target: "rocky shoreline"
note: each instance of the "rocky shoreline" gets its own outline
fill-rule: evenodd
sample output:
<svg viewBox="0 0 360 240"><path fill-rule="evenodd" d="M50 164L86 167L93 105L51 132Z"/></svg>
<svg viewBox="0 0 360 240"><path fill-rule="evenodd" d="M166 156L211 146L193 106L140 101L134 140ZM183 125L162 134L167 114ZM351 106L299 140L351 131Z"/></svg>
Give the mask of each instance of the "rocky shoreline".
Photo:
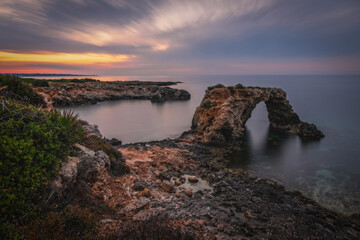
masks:
<svg viewBox="0 0 360 240"><path fill-rule="evenodd" d="M233 139L228 137L223 144L203 141L206 134L223 134L223 131L216 131L218 125L232 127L229 136L233 133L241 135L241 126L237 129L229 123L229 97L221 98L216 95L223 94L246 94L247 99L241 101L254 107L260 100L269 101L274 98L254 98L254 92L261 95L273 91L283 94L280 90L231 90L227 88L217 88L208 91L195 116L192 130L177 139L123 145L116 147L129 169L129 173L117 176L111 173L111 163L103 152L78 144L79 157L70 159L70 168L63 167L60 182L64 182L83 185L82 189L86 189L86 199L98 205L105 205L113 210L102 215L99 224L100 229L98 238L109 239L127 239L142 238L147 234L161 234L167 230L167 234L177 233L176 239L360 239L360 215L344 216L326 209L296 191L288 191L272 180L252 177L243 171L226 169L226 160L234 147ZM199 123L214 123L206 120L211 116L207 110L216 105L207 106L206 101L217 98L216 120L222 120L216 125L207 124L199 129ZM304 125L288 105L284 112L291 115L293 120L292 124L285 122L286 127ZM95 126L86 125L87 138L103 138ZM313 125L315 137L324 135ZM275 99L280 100L283 105L289 104L285 97ZM58 184L56 189L61 189L64 185ZM291 132L294 128L284 129ZM96 176L95 180L90 176ZM241 114L236 116L241 118Z"/></svg>
<svg viewBox="0 0 360 240"><path fill-rule="evenodd" d="M180 139L169 140L123 145L118 149L130 170L128 174L117 176L111 175L108 158L100 151L94 151L78 144L82 157L88 155L94 159L97 164L90 164L91 167L84 171L84 164L79 164L80 171L70 171L79 173L70 178L75 184L81 179L87 190L87 200L99 205L105 205L111 209L111 213L103 214L99 223L100 229L99 238L120 239L132 239L130 233L136 231L152 221L166 221L166 226L181 232L179 239L358 239L360 235L360 216L343 216L326 209L313 201L305 197L299 191L288 191L271 179L262 179L249 176L246 172L226 169L225 164L229 151L222 148L217 148L185 142ZM84 180L83 173L90 173L97 176L95 181Z"/></svg>
<svg viewBox="0 0 360 240"><path fill-rule="evenodd" d="M178 84L178 82L157 82L135 81L125 81L107 82L93 81L95 82L75 83L77 82L59 83L52 82L50 86L46 87L38 87L34 88L38 93L42 95L47 103L55 107L71 106L85 104L94 104L98 102L111 100L134 99L142 99L149 100L153 102L161 102L173 100L190 100L190 95L187 91L179 89L175 89L167 86Z"/></svg>

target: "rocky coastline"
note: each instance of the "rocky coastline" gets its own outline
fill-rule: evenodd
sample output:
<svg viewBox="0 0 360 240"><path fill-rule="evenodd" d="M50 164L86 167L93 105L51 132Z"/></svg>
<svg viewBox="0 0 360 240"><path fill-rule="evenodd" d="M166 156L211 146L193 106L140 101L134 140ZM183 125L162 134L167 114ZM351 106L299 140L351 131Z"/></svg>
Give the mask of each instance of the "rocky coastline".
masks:
<svg viewBox="0 0 360 240"><path fill-rule="evenodd" d="M315 202L305 197L299 191L288 191L271 179L262 179L250 176L244 171L226 169L226 161L229 151L222 148L211 147L201 144L195 144L179 139L167 140L124 145L117 148L130 171L126 175L114 176L110 170L111 163L102 151L94 151L82 145L77 145L83 162L89 163L88 159L97 159L91 162L96 164L85 164L71 159L72 170L63 166L66 171L62 173L66 182L83 185L87 192L86 199L97 205L105 205L111 209L111 213L103 214L99 223L100 228L99 239L110 235L112 239L131 239L132 233L142 228L147 231L145 226L153 221L163 224L181 233L180 239L358 239L360 235L360 219L357 215L349 216L340 215L324 208ZM96 176L95 180L88 176ZM69 175L65 172L74 173ZM93 127L87 129L97 129ZM91 131L88 136L92 136Z"/></svg>
<svg viewBox="0 0 360 240"><path fill-rule="evenodd" d="M135 81L121 81L109 82L93 81L95 82L75 83L77 82L59 83L52 82L50 86L37 87L33 88L40 94L41 94L47 103L55 107L61 107L85 104L96 104L97 102L113 100L132 99L142 99L149 100L153 102L161 102L173 100L190 100L190 94L184 90L167 87L173 85L175 85L179 82L157 82Z"/></svg>
<svg viewBox="0 0 360 240"><path fill-rule="evenodd" d="M279 122L275 117L283 108L277 108L275 113L270 110L269 117L274 119L272 123L281 127L288 126L282 130L302 135L310 131L301 132L301 126L305 125L292 110L282 89L242 89L216 88L207 91L204 99L194 115L193 128L177 139L122 145L116 147L130 171L126 174L114 175L111 171L111 163L104 153L85 145L88 138L96 137L105 140L95 126L86 125L85 129L87 133L85 143L79 143L76 147L79 151L79 157L70 159L63 167L53 191L60 192L67 188L61 183L72 183L72 186L81 185L86 189L86 199L98 205L105 205L113 210L101 216L99 234L98 238L115 239L140 239L150 232L154 236L165 236L160 231L171 230L166 234L178 234L175 239L360 239L360 215L344 216L323 208L315 202L305 197L299 191L289 191L272 180L253 177L240 170L231 170L226 168L226 160L235 147L234 140L240 139L243 126L258 102L265 101L269 108L276 101L280 101L280 106L285 106L285 113L292 122ZM226 144L217 144L205 139L220 139L210 135L214 133L218 135L225 132L216 130L218 125L233 130L222 136ZM312 129L309 135L316 139L324 135L313 125L305 129ZM231 125L236 122L230 116L240 118L240 125ZM238 109L234 110L234 103L240 103ZM218 114L210 116L208 109ZM213 121L207 120L214 117ZM205 127L200 127L203 122Z"/></svg>

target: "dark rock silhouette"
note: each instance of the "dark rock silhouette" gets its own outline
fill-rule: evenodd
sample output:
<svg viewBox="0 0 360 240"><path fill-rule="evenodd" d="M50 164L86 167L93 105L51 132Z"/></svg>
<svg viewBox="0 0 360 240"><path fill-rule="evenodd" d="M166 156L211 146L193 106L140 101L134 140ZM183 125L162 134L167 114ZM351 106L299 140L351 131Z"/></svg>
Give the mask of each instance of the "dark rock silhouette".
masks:
<svg viewBox="0 0 360 240"><path fill-rule="evenodd" d="M325 135L314 125L301 121L297 114L293 111L292 107L286 97L286 92L278 88L243 87L239 84L238 87L220 87L207 90L205 95L201 103L197 108L194 116L191 130L183 135L183 138L187 138L193 141L211 145L223 146L226 145L239 145L243 138L245 131L245 124L258 103L265 102L267 108L269 121L272 128L278 129L287 132L296 134L304 140L313 140L322 138Z"/></svg>

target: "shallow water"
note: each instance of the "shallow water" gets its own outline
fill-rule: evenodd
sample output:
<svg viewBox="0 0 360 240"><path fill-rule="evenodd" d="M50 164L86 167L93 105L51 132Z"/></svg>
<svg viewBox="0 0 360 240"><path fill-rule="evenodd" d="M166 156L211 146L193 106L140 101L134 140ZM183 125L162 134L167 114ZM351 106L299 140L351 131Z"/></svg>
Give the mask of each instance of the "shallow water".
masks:
<svg viewBox="0 0 360 240"><path fill-rule="evenodd" d="M99 126L101 132L108 138L116 137L126 143L174 138L190 128L192 117L196 107L200 103L206 88L217 83L232 85L239 83L249 86L280 87L286 91L291 104L302 120L315 124L327 135L324 139L314 142L302 142L297 136L282 134L269 129L265 105L261 103L257 106L247 124L246 150L235 153L231 156L229 167L234 168L242 168L257 176L275 179L289 188L297 189L325 206L347 214L360 212L360 93L360 76L199 76L177 77L134 77L108 76L102 80L133 80L180 81L185 82L176 87L188 90L192 96L190 101L180 102L153 103L142 100L129 100L105 102L94 105L76 107L72 109L79 114L81 118Z"/></svg>

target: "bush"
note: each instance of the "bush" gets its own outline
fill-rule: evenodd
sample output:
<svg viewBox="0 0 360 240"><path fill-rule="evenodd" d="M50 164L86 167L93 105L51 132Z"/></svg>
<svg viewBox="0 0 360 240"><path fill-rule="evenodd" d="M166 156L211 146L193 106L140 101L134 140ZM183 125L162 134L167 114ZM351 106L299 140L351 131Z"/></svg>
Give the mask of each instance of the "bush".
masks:
<svg viewBox="0 0 360 240"><path fill-rule="evenodd" d="M60 211L51 211L40 217L30 222L25 230L26 237L29 239L74 239L97 239L96 236L98 227L97 224L100 219L94 210L90 207L84 207L77 204L68 204L64 209L60 209Z"/></svg>
<svg viewBox="0 0 360 240"><path fill-rule="evenodd" d="M38 105L45 104L45 103L40 95L35 92L29 85L25 83L19 78L14 76L0 75L0 87L2 86L6 87L6 91L3 95L6 97L26 102L34 105Z"/></svg>
<svg viewBox="0 0 360 240"><path fill-rule="evenodd" d="M235 92L234 87L230 86L226 88L231 92L229 93L233 94Z"/></svg>
<svg viewBox="0 0 360 240"><path fill-rule="evenodd" d="M11 224L16 222L20 223L36 215L36 210L48 197L49 192L48 187L59 167L61 162L69 155L72 145L82 137L83 131L81 126L77 120L77 116L70 112L61 112L57 110L50 112L41 111L30 105L26 105L10 100L1 100L0 105L0 213L0 236L8 236Z"/></svg>
<svg viewBox="0 0 360 240"><path fill-rule="evenodd" d="M225 88L225 86L221 84L216 84L218 85L210 86L209 85L208 90L212 90L216 88Z"/></svg>
<svg viewBox="0 0 360 240"><path fill-rule="evenodd" d="M238 83L240 84L236 84L235 87L234 85L235 89L245 89L245 88L242 84Z"/></svg>
<svg viewBox="0 0 360 240"><path fill-rule="evenodd" d="M47 81L43 80L36 80L32 82L32 86L35 87L49 87L49 83Z"/></svg>

